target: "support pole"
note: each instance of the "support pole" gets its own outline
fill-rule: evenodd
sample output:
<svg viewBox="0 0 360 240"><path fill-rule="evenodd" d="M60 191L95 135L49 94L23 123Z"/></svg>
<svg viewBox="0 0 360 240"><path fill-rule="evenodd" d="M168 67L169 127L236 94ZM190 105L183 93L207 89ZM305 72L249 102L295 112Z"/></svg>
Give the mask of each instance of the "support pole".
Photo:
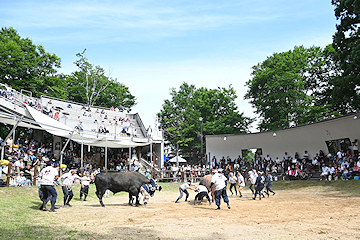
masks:
<svg viewBox="0 0 360 240"><path fill-rule="evenodd" d="M17 121L17 122L13 127L12 129L6 137L1 144L1 160L3 160L4 154L4 149L6 142L11 135L12 135L16 128L22 120L23 118L23 116L21 116Z"/></svg>
<svg viewBox="0 0 360 240"><path fill-rule="evenodd" d="M9 182L11 173L12 164L10 163L9 162L8 167L7 180L6 184L7 188L9 186Z"/></svg>
<svg viewBox="0 0 360 240"><path fill-rule="evenodd" d="M62 149L60 153L60 166L63 162L63 155L65 150L73 135L74 131L75 130L73 130L70 135L70 136Z"/></svg>
<svg viewBox="0 0 360 240"><path fill-rule="evenodd" d="M153 159L152 160L153 167L152 172L152 178L155 179L155 151L152 155Z"/></svg>
<svg viewBox="0 0 360 240"><path fill-rule="evenodd" d="M151 162L153 157L152 144L152 140L151 138L150 147L150 162ZM154 166L152 163L152 172L154 170Z"/></svg>
<svg viewBox="0 0 360 240"><path fill-rule="evenodd" d="M35 187L36 185L36 181L37 171L37 167L39 166L35 165L34 168L33 184Z"/></svg>
<svg viewBox="0 0 360 240"><path fill-rule="evenodd" d="M106 139L105 144L105 168L107 172L107 138L104 139Z"/></svg>
<svg viewBox="0 0 360 240"><path fill-rule="evenodd" d="M132 154L131 151L131 145L132 131L132 127L130 123L129 128L130 128L131 126L131 130L129 129L130 130L130 134L129 147L129 159L131 165Z"/></svg>
<svg viewBox="0 0 360 240"><path fill-rule="evenodd" d="M81 168L83 168L83 154L84 156L83 145L84 145L83 142L83 131L81 135L82 135L81 151Z"/></svg>
<svg viewBox="0 0 360 240"><path fill-rule="evenodd" d="M209 151L209 174L211 174L211 168L212 170L211 161L211 156L210 158L211 155Z"/></svg>

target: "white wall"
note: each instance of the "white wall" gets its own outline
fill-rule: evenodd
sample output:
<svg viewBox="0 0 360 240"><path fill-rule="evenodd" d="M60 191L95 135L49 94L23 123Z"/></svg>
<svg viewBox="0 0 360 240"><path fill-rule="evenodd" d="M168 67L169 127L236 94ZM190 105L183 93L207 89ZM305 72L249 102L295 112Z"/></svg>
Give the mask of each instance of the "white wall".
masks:
<svg viewBox="0 0 360 240"><path fill-rule="evenodd" d="M305 150L307 150L311 158L322 149L325 154L329 153L325 141L346 138L350 138L351 143L356 139L360 139L360 118L354 119L355 114L350 115L316 123L287 129L276 130L276 137L273 136L274 131L263 132L261 133L220 135L209 135L205 136L206 142L207 155L210 151L210 157L216 156L217 160L223 156L233 158L238 157L243 149L252 149L261 148L264 157L268 154L274 159L278 156L281 160L286 152L293 157L296 151L302 157ZM224 139L226 136L226 142Z"/></svg>

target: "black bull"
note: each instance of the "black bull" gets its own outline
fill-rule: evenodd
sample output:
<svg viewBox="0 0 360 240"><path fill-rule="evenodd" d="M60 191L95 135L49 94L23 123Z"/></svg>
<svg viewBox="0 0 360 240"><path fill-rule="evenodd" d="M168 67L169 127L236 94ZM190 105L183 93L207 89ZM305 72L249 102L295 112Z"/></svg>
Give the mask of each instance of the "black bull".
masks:
<svg viewBox="0 0 360 240"><path fill-rule="evenodd" d="M137 172L124 172L122 173L104 173L96 175L95 180L96 190L96 194L99 199L101 206L105 207L104 202L103 204L102 198L105 193L107 189L114 193L114 194L119 192L124 191L129 193L129 205L132 205L132 197L135 196L136 198L136 205L139 205L139 201L138 194L139 196L140 187L145 184L151 181L143 175Z"/></svg>

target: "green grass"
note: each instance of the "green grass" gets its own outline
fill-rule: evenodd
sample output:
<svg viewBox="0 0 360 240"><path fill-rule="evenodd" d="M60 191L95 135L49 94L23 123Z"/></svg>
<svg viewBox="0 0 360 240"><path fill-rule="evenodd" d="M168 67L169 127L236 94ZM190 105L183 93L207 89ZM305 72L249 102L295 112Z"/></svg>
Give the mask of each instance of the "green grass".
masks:
<svg viewBox="0 0 360 240"><path fill-rule="evenodd" d="M102 235L66 228L59 223L57 214L47 212L39 211L41 203L38 196L38 187L8 187L0 188L0 239L101 239L112 238L107 235ZM360 181L345 181L340 180L331 182L325 181L284 181L274 182L273 190L287 190L317 188L329 190L351 195L360 196ZM173 193L178 192L178 188L183 183L159 183L163 188L164 193L169 192ZM63 195L60 187L57 187L58 197L58 205L62 204ZM80 186L73 186L74 199L78 199ZM95 186L91 186L89 195L95 198ZM126 196L128 193L120 193L118 194Z"/></svg>
<svg viewBox="0 0 360 240"><path fill-rule="evenodd" d="M71 230L57 224L56 214L47 212L40 211L39 209L41 202L38 196L38 187L34 186L30 187L6 187L0 188L0 239L102 239L107 237L105 236L94 236L94 234ZM61 205L63 196L62 192L60 187L57 187L58 199L57 205ZM78 197L80 186L78 185L73 188L74 194ZM93 192L96 190L93 187Z"/></svg>
<svg viewBox="0 0 360 240"><path fill-rule="evenodd" d="M320 181L310 180L308 181L282 181L274 182L273 188L274 190L278 190L297 189L306 188L325 187L329 189L329 190L338 191L342 193L354 195L360 195L360 181L356 180L345 181L341 180L333 181Z"/></svg>

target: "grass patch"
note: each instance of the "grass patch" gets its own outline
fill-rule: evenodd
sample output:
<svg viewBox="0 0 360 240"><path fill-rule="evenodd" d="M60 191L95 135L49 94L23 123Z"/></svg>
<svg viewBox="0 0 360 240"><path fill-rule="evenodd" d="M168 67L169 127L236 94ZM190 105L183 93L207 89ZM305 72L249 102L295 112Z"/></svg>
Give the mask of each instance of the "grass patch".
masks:
<svg viewBox="0 0 360 240"><path fill-rule="evenodd" d="M282 181L274 182L273 189L278 190L291 190L304 188L325 187L332 189L332 190L354 195L360 195L360 181L356 180L345 181L341 180L333 181L310 181L312 180L304 181L299 180L297 181Z"/></svg>

